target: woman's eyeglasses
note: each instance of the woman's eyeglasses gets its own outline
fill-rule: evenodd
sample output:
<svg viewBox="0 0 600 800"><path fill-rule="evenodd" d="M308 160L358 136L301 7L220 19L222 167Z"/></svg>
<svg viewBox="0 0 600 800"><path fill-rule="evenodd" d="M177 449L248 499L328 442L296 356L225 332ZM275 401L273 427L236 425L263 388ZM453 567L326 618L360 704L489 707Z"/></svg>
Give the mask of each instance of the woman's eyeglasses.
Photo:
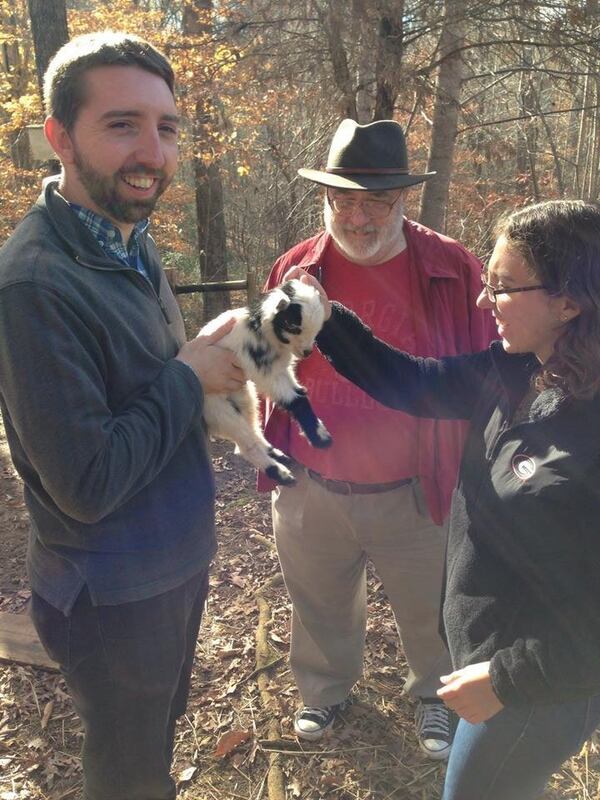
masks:
<svg viewBox="0 0 600 800"><path fill-rule="evenodd" d="M526 292L536 290L542 290L546 288L541 285L535 285L522 287L500 288L496 288L491 285L485 280L486 276L486 272L481 272L481 282L487 298L491 303L495 304L498 295Z"/></svg>

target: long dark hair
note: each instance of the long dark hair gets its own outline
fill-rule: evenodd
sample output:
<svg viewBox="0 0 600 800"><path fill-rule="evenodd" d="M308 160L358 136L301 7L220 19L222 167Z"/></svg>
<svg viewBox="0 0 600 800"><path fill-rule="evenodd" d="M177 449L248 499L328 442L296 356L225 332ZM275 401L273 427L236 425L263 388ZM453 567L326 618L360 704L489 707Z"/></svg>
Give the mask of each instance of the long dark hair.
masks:
<svg viewBox="0 0 600 800"><path fill-rule="evenodd" d="M600 204L576 200L558 200L536 204L514 212L497 224L496 235L505 237L509 247L517 250L549 293L569 297L579 306L580 314L565 324L564 331L556 342L552 356L542 367L537 378L538 388L560 387L567 395L575 397L591 397L600 390Z"/></svg>

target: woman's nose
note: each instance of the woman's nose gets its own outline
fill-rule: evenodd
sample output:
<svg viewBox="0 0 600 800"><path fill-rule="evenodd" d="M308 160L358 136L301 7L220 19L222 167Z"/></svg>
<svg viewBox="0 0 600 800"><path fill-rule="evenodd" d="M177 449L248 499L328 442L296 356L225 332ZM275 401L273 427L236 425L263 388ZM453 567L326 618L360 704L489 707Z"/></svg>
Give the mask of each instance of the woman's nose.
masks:
<svg viewBox="0 0 600 800"><path fill-rule="evenodd" d="M478 308L485 309L489 309L495 307L495 302L491 301L489 297L488 292L484 286L481 291L476 300L476 304Z"/></svg>

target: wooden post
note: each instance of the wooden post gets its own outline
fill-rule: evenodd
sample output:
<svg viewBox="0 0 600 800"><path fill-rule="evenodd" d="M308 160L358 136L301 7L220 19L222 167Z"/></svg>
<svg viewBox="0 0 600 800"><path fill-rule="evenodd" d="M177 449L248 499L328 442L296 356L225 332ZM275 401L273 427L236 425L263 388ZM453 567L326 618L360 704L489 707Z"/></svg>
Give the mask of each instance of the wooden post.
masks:
<svg viewBox="0 0 600 800"><path fill-rule="evenodd" d="M254 301L259 293L257 285L256 273L255 270L248 270L247 275L247 299L249 304Z"/></svg>

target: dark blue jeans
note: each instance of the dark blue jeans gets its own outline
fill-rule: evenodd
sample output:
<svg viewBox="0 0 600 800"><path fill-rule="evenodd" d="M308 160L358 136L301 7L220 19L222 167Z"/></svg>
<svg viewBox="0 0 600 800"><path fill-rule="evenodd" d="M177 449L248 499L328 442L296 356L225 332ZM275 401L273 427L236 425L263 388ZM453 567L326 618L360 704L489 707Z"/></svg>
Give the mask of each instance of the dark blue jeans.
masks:
<svg viewBox="0 0 600 800"><path fill-rule="evenodd" d="M579 751L585 741L600 723L600 695L584 700L562 704L504 709L485 723L474 725L460 719L448 764L442 800L532 800L538 798L549 778L567 758Z"/></svg>
<svg viewBox="0 0 600 800"><path fill-rule="evenodd" d="M174 800L177 790L170 774L176 720L186 710L195 646L208 586L208 575L206 571L173 590L145 600L113 606L92 606L87 590L82 591L70 615L66 617L34 593L32 600L32 616L41 641L50 655L59 664L85 732L83 749L84 795L87 800Z"/></svg>

